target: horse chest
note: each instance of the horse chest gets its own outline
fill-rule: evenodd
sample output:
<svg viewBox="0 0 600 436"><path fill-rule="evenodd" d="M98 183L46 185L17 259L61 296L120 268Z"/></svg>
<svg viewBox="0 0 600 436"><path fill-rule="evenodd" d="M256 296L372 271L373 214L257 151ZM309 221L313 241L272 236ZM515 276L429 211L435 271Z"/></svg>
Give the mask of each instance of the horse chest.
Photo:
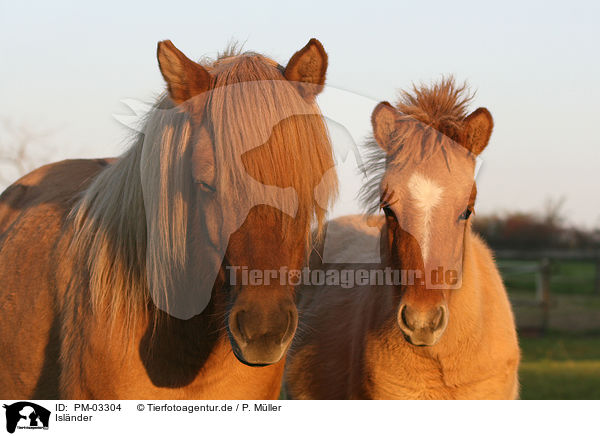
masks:
<svg viewBox="0 0 600 436"><path fill-rule="evenodd" d="M391 360L386 366L382 365L375 365L370 373L368 390L370 398L377 399L450 399L454 398L453 389L446 385L443 374L437 364L425 362L419 365L414 365L400 364Z"/></svg>
<svg viewBox="0 0 600 436"><path fill-rule="evenodd" d="M231 352L225 353L218 349L204 363L202 367L178 364L168 360L150 365L142 359L134 347L126 355L114 353L109 349L100 350L92 348L88 353L97 355L95 359L85 353L80 358L87 363L80 371L74 371L65 377L71 379L70 386L77 391L65 392L69 398L112 399L171 399L175 400L194 399L274 399L278 398L283 370L283 362L263 368L252 368L240 363Z"/></svg>
<svg viewBox="0 0 600 436"><path fill-rule="evenodd" d="M509 359L505 362L499 361L497 365L484 367L478 364L476 359L446 359L436 360L404 355L402 358L395 359L389 358L386 365L380 364L374 365L370 374L368 391L371 397L377 399L508 399L517 397L518 383L516 377L516 361Z"/></svg>

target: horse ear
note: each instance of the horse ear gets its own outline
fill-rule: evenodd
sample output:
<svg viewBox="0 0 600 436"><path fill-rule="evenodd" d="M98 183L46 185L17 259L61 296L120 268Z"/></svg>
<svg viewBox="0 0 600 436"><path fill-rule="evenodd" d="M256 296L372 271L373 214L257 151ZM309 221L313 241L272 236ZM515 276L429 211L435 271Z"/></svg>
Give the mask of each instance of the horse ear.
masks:
<svg viewBox="0 0 600 436"><path fill-rule="evenodd" d="M286 79L294 83L303 97L308 100L311 100L323 90L328 62L328 57L321 43L313 37L307 44L307 45L293 55L285 68L284 75Z"/></svg>
<svg viewBox="0 0 600 436"><path fill-rule="evenodd" d="M385 101L379 103L375 108L372 114L371 119L374 136L377 143L384 151L388 152L391 141L392 134L394 133L396 126L397 111L389 102Z"/></svg>
<svg viewBox="0 0 600 436"><path fill-rule="evenodd" d="M166 40L158 43L157 50L157 56L160 70L167 84L169 94L172 100L178 105L186 101L195 96L208 91L211 81L210 75L206 69L199 64L187 58L182 52L178 50L170 40Z"/></svg>
<svg viewBox="0 0 600 436"><path fill-rule="evenodd" d="M488 143L493 129L493 119L489 111L485 108L478 108L465 119L464 124L464 144L466 148L476 155L479 155L484 150Z"/></svg>

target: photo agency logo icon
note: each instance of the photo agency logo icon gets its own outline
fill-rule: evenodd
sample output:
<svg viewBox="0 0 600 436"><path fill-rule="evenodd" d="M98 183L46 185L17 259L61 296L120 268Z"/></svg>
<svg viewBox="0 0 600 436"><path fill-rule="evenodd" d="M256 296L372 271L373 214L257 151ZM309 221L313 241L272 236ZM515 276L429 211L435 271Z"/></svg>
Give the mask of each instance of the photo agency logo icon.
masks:
<svg viewBox="0 0 600 436"><path fill-rule="evenodd" d="M8 433L14 433L16 429L42 429L47 430L49 427L49 423L51 412L45 408L32 402L21 401L23 402L17 402L10 405L4 405L6 418L6 429Z"/></svg>

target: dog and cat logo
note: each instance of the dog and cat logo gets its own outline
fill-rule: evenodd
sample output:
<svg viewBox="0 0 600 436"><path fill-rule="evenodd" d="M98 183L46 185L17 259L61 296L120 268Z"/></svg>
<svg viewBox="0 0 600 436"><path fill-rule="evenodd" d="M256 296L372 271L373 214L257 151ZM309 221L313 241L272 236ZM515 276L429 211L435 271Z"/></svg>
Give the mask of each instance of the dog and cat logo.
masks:
<svg viewBox="0 0 600 436"><path fill-rule="evenodd" d="M31 402L22 401L7 405L2 405L6 410L6 429L10 434L14 433L16 429L48 429L51 412L43 407Z"/></svg>

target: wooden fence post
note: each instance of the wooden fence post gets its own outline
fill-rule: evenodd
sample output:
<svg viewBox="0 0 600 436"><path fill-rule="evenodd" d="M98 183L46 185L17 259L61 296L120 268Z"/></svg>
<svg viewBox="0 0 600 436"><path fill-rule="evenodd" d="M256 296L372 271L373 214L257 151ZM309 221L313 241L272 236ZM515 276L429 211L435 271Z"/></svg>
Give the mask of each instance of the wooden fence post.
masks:
<svg viewBox="0 0 600 436"><path fill-rule="evenodd" d="M550 284L551 264L549 258L543 258L540 263L540 283L539 281L541 298L542 318L542 330L545 334L549 328L549 323L550 319L549 315L550 309Z"/></svg>
<svg viewBox="0 0 600 436"><path fill-rule="evenodd" d="M600 251L599 251L596 258L596 262L595 283L595 293L600 296Z"/></svg>

